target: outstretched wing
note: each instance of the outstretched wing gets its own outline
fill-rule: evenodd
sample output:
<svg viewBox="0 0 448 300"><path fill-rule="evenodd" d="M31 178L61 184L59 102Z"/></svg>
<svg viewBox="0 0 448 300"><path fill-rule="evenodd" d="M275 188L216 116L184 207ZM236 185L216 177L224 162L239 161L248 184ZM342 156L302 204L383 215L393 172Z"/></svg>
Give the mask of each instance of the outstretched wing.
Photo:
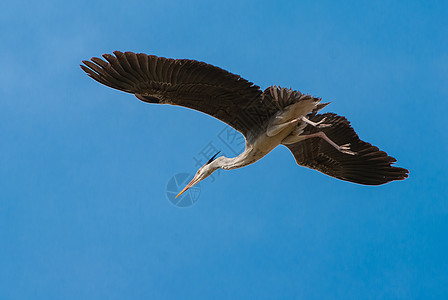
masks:
<svg viewBox="0 0 448 300"><path fill-rule="evenodd" d="M318 122L325 117L324 123L332 125L330 127L318 128L307 126L302 134L311 134L322 130L329 138L339 145L350 143L350 149L358 154L356 155L350 155L342 153L337 150L321 138L312 138L290 145L286 145L293 154L298 164L316 170L333 177L343 180L366 185L380 185L395 180L402 180L408 177L409 170L392 166L396 159L368 143L360 140L358 136L346 118L332 113L318 114L309 118L314 122Z"/></svg>
<svg viewBox="0 0 448 300"><path fill-rule="evenodd" d="M226 123L246 135L247 131L253 126L253 120L241 115L245 108L253 106L260 107L261 99L261 91L259 87L237 75L228 72L220 68L199 61L184 59L171 59L138 53L114 51L115 56L110 54L104 54L102 59L94 57L89 61L83 61L82 69L93 79L109 87L133 94L140 100L151 103L169 104L182 106L197 110L210 115Z"/></svg>

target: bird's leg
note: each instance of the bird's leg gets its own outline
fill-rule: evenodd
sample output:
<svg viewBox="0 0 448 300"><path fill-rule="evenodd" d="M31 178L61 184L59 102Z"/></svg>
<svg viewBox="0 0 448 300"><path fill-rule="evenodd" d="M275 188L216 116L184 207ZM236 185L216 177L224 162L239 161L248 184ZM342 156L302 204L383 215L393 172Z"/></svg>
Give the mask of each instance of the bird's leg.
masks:
<svg viewBox="0 0 448 300"><path fill-rule="evenodd" d="M311 121L305 117L303 116L302 116L282 124L276 125L272 125L268 128L267 133L268 136L273 136L277 134L287 126L297 122L302 121L314 127L321 128L328 127L332 125L330 124L321 124L325 121L325 117L320 121L316 123Z"/></svg>
<svg viewBox="0 0 448 300"><path fill-rule="evenodd" d="M292 144L302 141L308 138L304 135L290 135L283 139L281 143L285 145Z"/></svg>
<svg viewBox="0 0 448 300"><path fill-rule="evenodd" d="M315 123L302 116L289 121L279 124L274 124L276 123L271 124L267 130L267 135L270 136L274 136L278 134L280 132L286 127L302 120L306 123L311 125L315 127L325 127L332 126L329 124L321 124L325 119L325 118L320 121L317 123Z"/></svg>
<svg viewBox="0 0 448 300"><path fill-rule="evenodd" d="M288 122L279 124L273 124L268 127L266 134L271 137L276 135L282 131L282 130L288 126L289 126L294 122L290 121L292 122ZM297 120L292 120L295 121Z"/></svg>
<svg viewBox="0 0 448 300"><path fill-rule="evenodd" d="M351 155L356 155L356 153L352 151L350 151L350 144L345 144L340 146L335 143L323 132L318 132L313 134L305 135L296 135L292 134L282 140L282 144L289 145L287 144L292 144L311 138L318 137L323 139L340 152Z"/></svg>
<svg viewBox="0 0 448 300"><path fill-rule="evenodd" d="M317 122L312 122L312 121L303 116L302 115L301 120L310 125L314 127L321 128L328 127L332 125L330 124L321 124L325 121L326 117L325 117L320 121L316 123Z"/></svg>
<svg viewBox="0 0 448 300"><path fill-rule="evenodd" d="M295 127L295 128L290 134L290 135L283 139L282 142L284 144L292 144L301 141L305 139L305 136L301 134L306 126L306 123L301 123L299 126Z"/></svg>
<svg viewBox="0 0 448 300"><path fill-rule="evenodd" d="M329 138L327 136L324 132L319 132L311 134L302 136L306 139L315 137L319 137L323 139L336 149L341 152L347 154L352 155L356 155L356 153L352 151L350 151L350 144L345 144L340 146L335 143Z"/></svg>
<svg viewBox="0 0 448 300"><path fill-rule="evenodd" d="M288 126L299 122L299 121L303 121L305 123L317 128L323 128L331 126L331 124L323 124L326 118L325 117L321 120L318 122L313 122L304 116L301 116L294 119L290 121L284 122L283 119L284 119L282 115L278 115L270 125L267 130L267 135L270 136L274 136L281 132L282 130Z"/></svg>

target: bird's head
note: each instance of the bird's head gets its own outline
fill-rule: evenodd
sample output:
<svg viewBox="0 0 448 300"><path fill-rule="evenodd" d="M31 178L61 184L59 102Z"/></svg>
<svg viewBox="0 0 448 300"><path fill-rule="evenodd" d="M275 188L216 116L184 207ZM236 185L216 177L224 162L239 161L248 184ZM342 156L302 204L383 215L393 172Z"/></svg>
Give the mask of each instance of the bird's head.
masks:
<svg viewBox="0 0 448 300"><path fill-rule="evenodd" d="M187 185L175 198L179 197L182 194L193 186L206 178L219 168L219 166L213 162L216 162L215 158L220 152L219 150L219 152L215 154L212 158L197 171L193 179Z"/></svg>

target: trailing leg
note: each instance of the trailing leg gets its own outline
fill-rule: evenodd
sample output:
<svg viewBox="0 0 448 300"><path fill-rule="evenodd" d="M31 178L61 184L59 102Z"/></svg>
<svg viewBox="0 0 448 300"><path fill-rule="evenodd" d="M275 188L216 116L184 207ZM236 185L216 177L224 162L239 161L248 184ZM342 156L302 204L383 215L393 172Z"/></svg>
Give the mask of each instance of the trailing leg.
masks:
<svg viewBox="0 0 448 300"><path fill-rule="evenodd" d="M292 144L311 138L318 137L323 139L340 152L351 155L356 155L356 153L352 151L350 151L350 144L338 145L331 140L324 132L318 132L313 134L305 135L290 135L283 140L281 144L289 145L287 144Z"/></svg>

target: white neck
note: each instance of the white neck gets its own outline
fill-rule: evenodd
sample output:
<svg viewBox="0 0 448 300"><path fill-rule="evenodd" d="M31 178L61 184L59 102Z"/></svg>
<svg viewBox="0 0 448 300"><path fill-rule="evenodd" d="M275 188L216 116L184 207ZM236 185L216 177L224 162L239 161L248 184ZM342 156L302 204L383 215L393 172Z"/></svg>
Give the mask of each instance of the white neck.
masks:
<svg viewBox="0 0 448 300"><path fill-rule="evenodd" d="M263 157L265 155L260 155L260 157L257 157L256 153L253 152L251 148L246 148L244 152L237 156L238 157L228 158L223 156L219 157L212 162L212 166L215 168L220 168L225 170L229 170L233 169L240 168L253 163L257 161Z"/></svg>

